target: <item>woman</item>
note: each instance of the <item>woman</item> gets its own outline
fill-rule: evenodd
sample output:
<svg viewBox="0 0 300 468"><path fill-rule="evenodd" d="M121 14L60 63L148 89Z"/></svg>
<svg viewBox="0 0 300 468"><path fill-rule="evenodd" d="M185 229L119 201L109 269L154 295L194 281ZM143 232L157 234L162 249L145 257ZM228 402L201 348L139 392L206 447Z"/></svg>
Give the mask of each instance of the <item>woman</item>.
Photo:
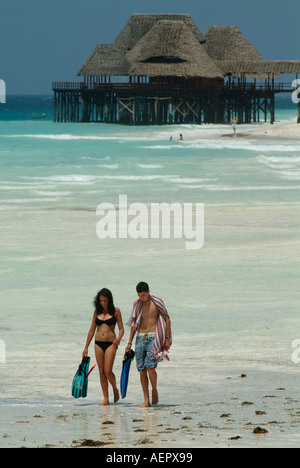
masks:
<svg viewBox="0 0 300 468"><path fill-rule="evenodd" d="M95 310L91 327L87 337L86 346L83 352L83 357L88 355L88 348L96 331L95 342L95 351L96 359L100 374L100 381L104 397L104 401L98 406L104 406L109 405L109 401L108 382L112 385L115 403L119 400L120 396L116 384L116 379L112 370L117 350L124 333L124 329L120 310L114 306L112 293L108 289L104 288L96 296L94 302ZM119 329L119 335L117 339L115 330L116 323Z"/></svg>

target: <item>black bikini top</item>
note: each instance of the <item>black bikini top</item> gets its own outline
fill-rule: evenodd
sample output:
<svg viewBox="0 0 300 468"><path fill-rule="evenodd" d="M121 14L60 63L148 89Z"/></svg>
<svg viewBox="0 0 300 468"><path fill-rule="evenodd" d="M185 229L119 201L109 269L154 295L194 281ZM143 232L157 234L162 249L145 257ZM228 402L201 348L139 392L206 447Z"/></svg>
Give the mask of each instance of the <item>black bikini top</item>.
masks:
<svg viewBox="0 0 300 468"><path fill-rule="evenodd" d="M117 322L115 317L114 315L110 318L106 320L100 320L97 316L96 320L96 324L97 326L101 326L101 325L105 324L109 326L113 326L116 325Z"/></svg>

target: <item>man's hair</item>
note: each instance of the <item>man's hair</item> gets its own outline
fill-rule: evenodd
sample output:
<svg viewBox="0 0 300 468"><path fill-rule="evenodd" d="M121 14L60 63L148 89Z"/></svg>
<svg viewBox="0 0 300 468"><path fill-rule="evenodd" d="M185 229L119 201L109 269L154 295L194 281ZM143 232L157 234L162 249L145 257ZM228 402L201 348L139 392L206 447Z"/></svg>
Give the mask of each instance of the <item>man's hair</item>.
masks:
<svg viewBox="0 0 300 468"><path fill-rule="evenodd" d="M147 283L145 282L140 282L136 287L137 294L138 293L147 292L149 291L149 287Z"/></svg>

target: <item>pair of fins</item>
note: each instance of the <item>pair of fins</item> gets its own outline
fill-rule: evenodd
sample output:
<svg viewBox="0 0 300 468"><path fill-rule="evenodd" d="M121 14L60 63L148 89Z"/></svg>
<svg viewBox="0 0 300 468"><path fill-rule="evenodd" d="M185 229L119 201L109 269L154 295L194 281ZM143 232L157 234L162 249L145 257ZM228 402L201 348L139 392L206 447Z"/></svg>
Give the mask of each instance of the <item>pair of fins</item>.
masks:
<svg viewBox="0 0 300 468"><path fill-rule="evenodd" d="M122 370L120 382L120 386L122 399L126 397L128 385L130 368L131 367L131 363L134 359L136 353L132 350L128 350L130 351L126 351L126 352L123 359Z"/></svg>
<svg viewBox="0 0 300 468"><path fill-rule="evenodd" d="M88 356L83 358L81 363L79 366L72 383L72 396L77 399L78 398L86 398L88 390L88 380L90 360L90 356L89 358Z"/></svg>
<svg viewBox="0 0 300 468"><path fill-rule="evenodd" d="M83 358L74 377L72 384L72 396L77 399L80 398L86 398L88 390L88 377L90 373L91 373L95 366L89 371L90 361L90 357L87 356ZM120 384L122 400L126 397L128 385L130 368L135 356L135 351L131 350L125 353L123 360L121 377Z"/></svg>

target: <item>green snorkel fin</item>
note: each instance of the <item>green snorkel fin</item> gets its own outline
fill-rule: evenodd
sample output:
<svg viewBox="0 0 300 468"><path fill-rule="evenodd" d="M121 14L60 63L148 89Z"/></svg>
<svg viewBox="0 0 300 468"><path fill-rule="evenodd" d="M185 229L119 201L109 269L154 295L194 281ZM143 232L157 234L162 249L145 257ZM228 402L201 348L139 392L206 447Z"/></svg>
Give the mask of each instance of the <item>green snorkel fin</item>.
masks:
<svg viewBox="0 0 300 468"><path fill-rule="evenodd" d="M72 385L72 396L77 399L78 398L84 398L87 396L88 386L88 377L90 361L90 357L84 357L82 360L74 377Z"/></svg>

